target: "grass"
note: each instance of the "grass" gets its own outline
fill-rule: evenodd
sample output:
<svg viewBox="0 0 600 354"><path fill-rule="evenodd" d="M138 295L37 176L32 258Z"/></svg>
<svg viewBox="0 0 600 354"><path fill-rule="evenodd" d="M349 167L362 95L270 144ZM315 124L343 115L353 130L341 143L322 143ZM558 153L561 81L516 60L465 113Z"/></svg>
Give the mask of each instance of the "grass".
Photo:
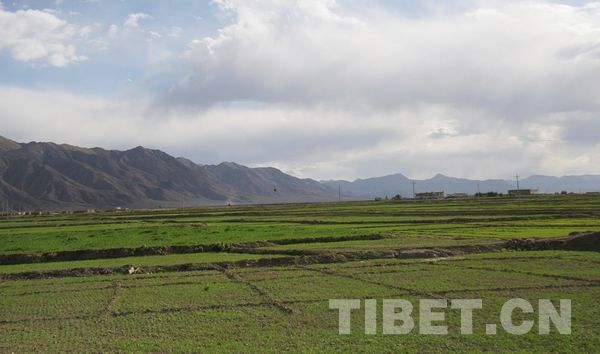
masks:
<svg viewBox="0 0 600 354"><path fill-rule="evenodd" d="M495 271L485 269L462 271L453 266L483 262L480 257L439 261L434 264L415 261L377 260L329 265L316 265L305 268L276 267L239 270L239 277L294 310L291 314L284 313L268 303L263 295L245 284L215 271L128 276L95 276L88 280L64 278L23 282L36 284L15 289L21 281L4 283L1 288L5 295L0 300L2 336L0 351L55 351L81 350L104 351L221 351L247 352L316 351L380 351L401 350L405 352L479 351L486 350L529 352L589 352L599 348L600 320L597 298L600 294L600 284L520 274L507 269ZM442 298L484 298L484 309L474 317L475 335L459 336L459 315L447 311L446 323L451 335L441 337L412 334L401 336L382 336L380 324L376 336L362 334L363 318L360 311L353 312L353 333L349 336L338 336L337 331L337 314L328 308L328 298L400 298L412 300L417 304L421 292L435 291ZM514 336L504 333L494 336L484 335L483 323L498 323L498 311L505 299L520 297L536 302L538 298L558 299L569 298L573 301L573 334L542 336L532 333L522 336ZM555 263L557 253L564 259L581 255L564 251L541 257L549 268L561 268L563 263ZM580 262L577 271L597 275L597 267L592 263ZM545 275L545 269L533 271Z"/></svg>
<svg viewBox="0 0 600 354"><path fill-rule="evenodd" d="M393 236L422 236L491 238L538 237L562 236L574 231L600 229L600 198L587 196L550 196L534 198L475 199L425 202L373 203L359 202L335 204L313 204L278 206L249 206L222 208L178 210L158 212L104 213L93 215L77 215L54 217L32 217L0 222L0 254L53 252L85 249L130 248L146 246L187 245L265 241L286 239L362 235L378 233Z"/></svg>
<svg viewBox="0 0 600 354"><path fill-rule="evenodd" d="M333 263L293 264L289 265L125 275L120 274L14 280L0 279L0 352L435 352L598 352L600 348L600 252L552 251L502 251L434 259L370 259ZM268 254L213 252L6 265L0 266L0 274L84 268L107 268L131 265L137 267L188 264L209 264L279 257L291 251L333 255L337 252L374 251L489 243L514 238L563 236L575 231L600 230L600 198L588 196L545 196L533 198L508 198L386 203L365 202L252 206L216 208L18 218L0 222L0 255L15 253L35 254L50 252L127 247L219 244L269 241L280 242L241 252L272 252ZM416 332L400 336L382 335L381 321L377 324L378 335L364 335L364 310L353 311L351 336L338 335L338 313L328 308L329 298L375 299L402 298L417 304L420 298L483 298L484 308L474 314L474 335L459 335L460 317L456 311L445 311L449 336L420 335ZM536 335L536 330L521 337L502 332L494 336L485 334L485 323L499 323L499 310L506 300L518 296L536 304L539 298L573 300L572 335ZM342 237L381 234L379 239L346 240ZM533 315L519 314L515 318L524 319Z"/></svg>

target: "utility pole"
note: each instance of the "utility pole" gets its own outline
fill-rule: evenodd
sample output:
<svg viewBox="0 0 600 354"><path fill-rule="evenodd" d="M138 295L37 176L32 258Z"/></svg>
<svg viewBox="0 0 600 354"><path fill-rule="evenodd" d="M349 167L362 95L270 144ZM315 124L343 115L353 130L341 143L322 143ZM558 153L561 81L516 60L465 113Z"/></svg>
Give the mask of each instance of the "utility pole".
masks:
<svg viewBox="0 0 600 354"><path fill-rule="evenodd" d="M480 185L481 184L477 183L477 194L480 194Z"/></svg>
<svg viewBox="0 0 600 354"><path fill-rule="evenodd" d="M341 185L338 185L338 201L341 201Z"/></svg>
<svg viewBox="0 0 600 354"><path fill-rule="evenodd" d="M517 172L516 176L517 190L518 190L520 189L519 184L519 176Z"/></svg>
<svg viewBox="0 0 600 354"><path fill-rule="evenodd" d="M415 183L414 179L413 181L412 179L412 184L413 198L416 198Z"/></svg>

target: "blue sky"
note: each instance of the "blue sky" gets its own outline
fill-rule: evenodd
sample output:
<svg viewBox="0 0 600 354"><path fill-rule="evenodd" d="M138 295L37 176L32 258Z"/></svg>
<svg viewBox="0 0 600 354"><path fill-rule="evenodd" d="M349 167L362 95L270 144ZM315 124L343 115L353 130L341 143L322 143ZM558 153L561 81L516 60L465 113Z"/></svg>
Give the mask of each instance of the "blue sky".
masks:
<svg viewBox="0 0 600 354"><path fill-rule="evenodd" d="M144 145L201 163L233 161L253 166L270 165L302 177L351 179L401 172L413 177L428 177L437 173L476 178L508 178L515 174L600 174L600 100L596 94L600 89L600 3L591 1L497 0L408 1L310 0L125 1L94 0L2 1L0 9L0 134L21 141L46 141L121 149Z"/></svg>
<svg viewBox="0 0 600 354"><path fill-rule="evenodd" d="M149 68L149 48L153 46L176 53L183 52L190 41L195 37L214 35L223 19L218 18L218 8L210 2L194 1L72 1L15 1L11 2L4 0L4 10L13 12L26 9L46 11L78 27L91 26L90 36L93 40L106 41L107 48L100 49L92 47L85 48L88 59L75 65L60 67L12 60L10 54L5 51L0 52L1 82L6 84L38 88L56 88L100 95L110 95L130 88L132 81L144 80ZM130 32L125 40L112 40L105 38L110 26L115 25L122 29L129 15L137 13L149 14L152 18L139 20L136 30ZM175 27L182 28L178 37L168 36ZM160 34L163 38L153 38L149 31Z"/></svg>

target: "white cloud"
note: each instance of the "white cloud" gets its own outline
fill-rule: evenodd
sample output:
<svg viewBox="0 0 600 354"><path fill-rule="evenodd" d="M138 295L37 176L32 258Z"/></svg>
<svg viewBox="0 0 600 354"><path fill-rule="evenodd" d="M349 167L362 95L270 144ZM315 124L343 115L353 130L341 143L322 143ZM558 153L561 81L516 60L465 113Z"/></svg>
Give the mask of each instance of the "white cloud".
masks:
<svg viewBox="0 0 600 354"><path fill-rule="evenodd" d="M242 109L238 112L247 121L256 120L265 133L255 146L231 142L243 151L239 155L245 161L273 164L304 175L319 177L350 177L397 172L404 172L416 177L426 177L437 172L472 177L507 177L517 170L523 173L599 173L600 154L592 152L598 149L600 105L600 18L600 3L572 6L542 1L462 1L460 10L436 10L421 16L411 17L358 4L351 8L329 0L313 0L300 2L220 0L218 4L231 20L214 36L193 40L188 56L190 66L175 80L168 95L159 99L159 106L206 110L212 107L248 105L267 108L264 115L296 116L288 131L274 132L250 111ZM365 127L365 136L348 133L347 127ZM329 127L331 121L341 128L339 132ZM352 138L368 143L351 145ZM280 137L290 144L274 143Z"/></svg>
<svg viewBox="0 0 600 354"><path fill-rule="evenodd" d="M161 149L176 156L184 156L201 163L215 163L231 160L250 165L271 165L303 177L324 178L353 178L401 172L413 177L429 177L438 172L452 175L483 178L511 176L517 169L520 173L573 174L592 172L600 158L600 144L597 140L583 144L573 144L568 141L569 123L565 114L524 123L517 129L506 121L489 119L485 126L477 126L480 119L486 115L485 111L449 105L416 104L384 112L354 111L331 107L293 108L284 105L213 107L202 111L173 109L169 111L156 110L147 100L85 97L59 92L49 92L0 87L0 117L5 136L21 141L38 140L70 143L78 145L125 149L138 145ZM442 136L431 137L432 132L452 132ZM600 125L588 128L600 135Z"/></svg>
<svg viewBox="0 0 600 354"><path fill-rule="evenodd" d="M117 25L113 24L111 24L108 29L108 30L107 34L109 38L114 38L117 34L119 30L119 28Z"/></svg>
<svg viewBox="0 0 600 354"><path fill-rule="evenodd" d="M46 12L54 15L58 15L62 12L60 10L45 8L41 10L44 12Z"/></svg>
<svg viewBox="0 0 600 354"><path fill-rule="evenodd" d="M154 18L150 15L145 13L132 13L134 14L129 14L123 25L124 27L129 28L135 28L139 26L139 21L145 19L152 19Z"/></svg>
<svg viewBox="0 0 600 354"><path fill-rule="evenodd" d="M21 10L14 12L0 10L0 49L6 49L15 60L27 62L41 61L59 67L86 59L86 56L78 55L74 45L70 43L75 32L76 28L52 14L44 11L32 10Z"/></svg>
<svg viewBox="0 0 600 354"><path fill-rule="evenodd" d="M219 0L220 7L231 14L234 22L220 29L218 35L193 41L189 56L193 68L173 90L171 99L186 104L210 105L216 102L251 101L304 104L368 105L374 109L390 109L415 101L460 103L486 106L497 111L507 110L527 115L530 109L570 109L583 103L600 106L600 97L595 94L600 88L600 60L599 55L600 11L592 5L577 7L534 1L470 2L465 12L452 12L414 18L408 18L396 13L373 10L367 6L351 10L329 0L314 0L302 2Z"/></svg>
<svg viewBox="0 0 600 354"><path fill-rule="evenodd" d="M148 30L148 34L149 34L151 38L158 39L162 38L163 36L159 33L155 31L150 30L149 32Z"/></svg>

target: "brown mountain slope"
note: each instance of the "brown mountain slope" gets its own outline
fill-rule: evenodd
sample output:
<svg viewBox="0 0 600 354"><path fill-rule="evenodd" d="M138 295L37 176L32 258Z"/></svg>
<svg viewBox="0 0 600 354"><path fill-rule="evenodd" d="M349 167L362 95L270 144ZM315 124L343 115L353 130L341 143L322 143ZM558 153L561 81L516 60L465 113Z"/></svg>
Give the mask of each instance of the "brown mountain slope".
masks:
<svg viewBox="0 0 600 354"><path fill-rule="evenodd" d="M20 145L14 141L11 140L0 136L0 151L5 151L9 150L16 149L20 148Z"/></svg>

